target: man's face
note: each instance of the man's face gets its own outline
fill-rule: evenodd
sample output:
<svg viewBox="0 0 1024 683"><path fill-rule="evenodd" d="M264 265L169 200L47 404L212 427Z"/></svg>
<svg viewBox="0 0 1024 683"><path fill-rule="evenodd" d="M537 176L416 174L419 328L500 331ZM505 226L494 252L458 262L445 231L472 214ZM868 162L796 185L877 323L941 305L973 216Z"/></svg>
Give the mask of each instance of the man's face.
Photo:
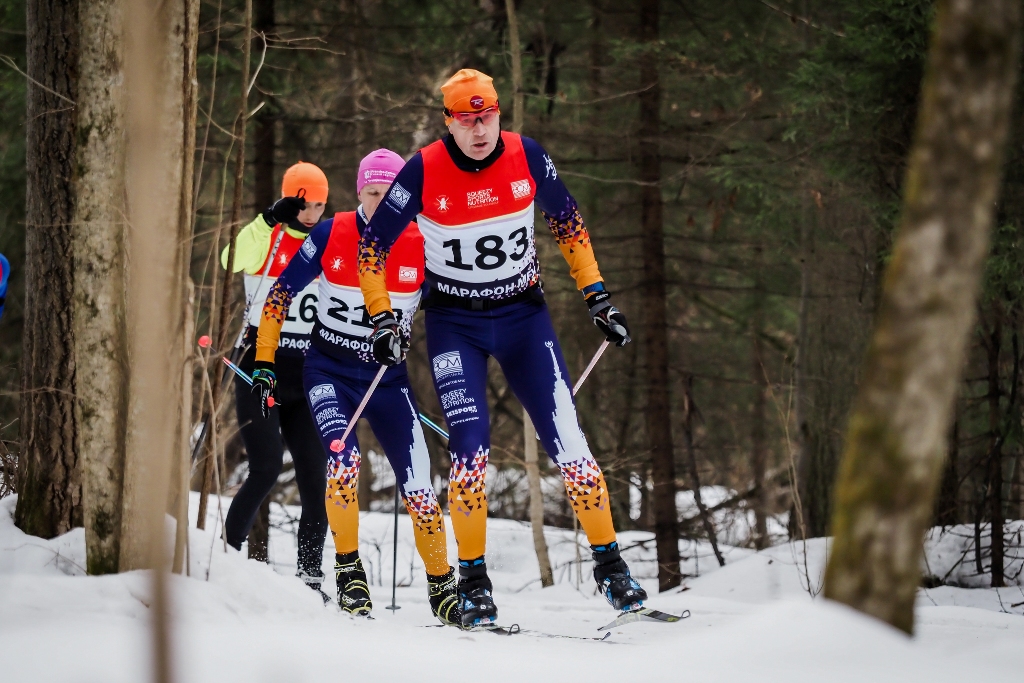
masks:
<svg viewBox="0 0 1024 683"><path fill-rule="evenodd" d="M358 196L363 208L367 220L371 219L376 210L391 184L379 183L371 183L366 185L359 191Z"/></svg>
<svg viewBox="0 0 1024 683"><path fill-rule="evenodd" d="M298 221L308 228L314 227L320 220L325 210L326 206L325 202L312 202L306 201L306 208L300 211L297 218Z"/></svg>
<svg viewBox="0 0 1024 683"><path fill-rule="evenodd" d="M500 116L495 116L486 124L477 118L471 127L465 127L457 121L453 121L448 128L459 149L468 157L474 160L483 160L494 151L496 145L500 135Z"/></svg>

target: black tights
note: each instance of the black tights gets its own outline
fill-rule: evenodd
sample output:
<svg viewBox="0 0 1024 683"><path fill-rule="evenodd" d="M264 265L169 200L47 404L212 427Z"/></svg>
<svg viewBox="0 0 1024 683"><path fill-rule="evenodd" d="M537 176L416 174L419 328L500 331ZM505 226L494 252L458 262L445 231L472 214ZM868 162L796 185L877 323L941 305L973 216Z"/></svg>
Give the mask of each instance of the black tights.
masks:
<svg viewBox="0 0 1024 683"><path fill-rule="evenodd" d="M277 378L276 402L267 419L262 418L258 402L250 393L250 386L239 380L235 382L237 418L249 460L248 477L235 496L229 509L225 523L227 542L238 550L248 536L260 506L277 481L283 466L283 452L285 443L292 457L302 507L298 535L298 569L313 576L320 576L324 542L328 525L325 506L326 476L326 459L317 430L309 411L302 383L303 357L278 354L275 370ZM239 365L245 372L252 373L255 353L251 348L243 357Z"/></svg>

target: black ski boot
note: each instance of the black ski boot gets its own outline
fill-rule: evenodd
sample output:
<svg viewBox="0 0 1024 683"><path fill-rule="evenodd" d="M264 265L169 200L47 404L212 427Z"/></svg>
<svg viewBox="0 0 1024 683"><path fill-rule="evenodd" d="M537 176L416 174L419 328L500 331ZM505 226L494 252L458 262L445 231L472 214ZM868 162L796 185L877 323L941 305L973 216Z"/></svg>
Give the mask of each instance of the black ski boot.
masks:
<svg viewBox="0 0 1024 683"><path fill-rule="evenodd" d="M601 546L592 546L593 558L595 562L594 577L600 589L610 604L616 609L622 611L632 611L640 609L644 600L648 598L647 594L637 581L630 576L628 567L621 557L617 542Z"/></svg>
<svg viewBox="0 0 1024 683"><path fill-rule="evenodd" d="M331 603L331 598L321 588L324 577L322 571L317 575L303 570L299 570L296 575L310 588L318 593L323 600L325 605Z"/></svg>
<svg viewBox="0 0 1024 683"><path fill-rule="evenodd" d="M492 597L492 584L486 573L486 567L483 556L474 560L459 560L459 572L458 593L462 627L466 629L494 624L496 622L497 610Z"/></svg>
<svg viewBox="0 0 1024 683"><path fill-rule="evenodd" d="M428 596L432 612L443 624L453 626L462 626L461 613L454 568L450 568L448 572L440 576L427 575L428 585Z"/></svg>
<svg viewBox="0 0 1024 683"><path fill-rule="evenodd" d="M368 617L372 609L372 605L365 572L357 551L345 554L336 554L336 561L335 568L339 607L344 611L355 615Z"/></svg>

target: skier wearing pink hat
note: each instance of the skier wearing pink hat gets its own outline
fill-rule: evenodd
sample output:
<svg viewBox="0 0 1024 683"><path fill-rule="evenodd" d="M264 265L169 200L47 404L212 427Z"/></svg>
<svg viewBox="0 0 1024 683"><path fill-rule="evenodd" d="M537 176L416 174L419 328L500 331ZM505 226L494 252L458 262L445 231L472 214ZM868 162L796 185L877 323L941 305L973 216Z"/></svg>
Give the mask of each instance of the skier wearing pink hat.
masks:
<svg viewBox="0 0 1024 683"><path fill-rule="evenodd" d="M344 441L342 437L350 419L379 370L366 335L373 327L359 287L357 248L360 237L404 162L397 153L379 148L361 161L355 187L361 204L356 211L342 212L314 227L296 255L274 283L263 307L257 335L253 390L264 416L269 414L268 400L275 388L274 361L285 317L295 295L319 277L316 315L303 370L303 385L327 458L327 514L337 553L335 567L339 607L353 614L368 615L372 607L366 575L358 554L358 479L361 457L354 430ZM431 482L429 456L404 362L388 368L363 412L398 476L398 486L413 522L416 545L427 572L429 601L434 615L445 624L461 624L454 570L448 562L444 519ZM420 300L424 269L424 243L416 223L409 223L390 249L388 289L407 340Z"/></svg>

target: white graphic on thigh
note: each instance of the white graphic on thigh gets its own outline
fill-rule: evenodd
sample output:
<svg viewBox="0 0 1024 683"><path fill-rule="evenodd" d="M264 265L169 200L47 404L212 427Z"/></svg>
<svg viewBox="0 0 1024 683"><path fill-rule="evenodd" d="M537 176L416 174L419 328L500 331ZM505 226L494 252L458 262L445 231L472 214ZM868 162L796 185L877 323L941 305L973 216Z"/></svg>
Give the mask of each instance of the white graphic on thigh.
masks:
<svg viewBox="0 0 1024 683"><path fill-rule="evenodd" d="M559 465L585 460L594 462L594 458L590 452L586 439L579 427L570 389L562 377L553 348L553 342L544 342L551 354L555 374L554 393L555 410L552 414L552 419L557 435L555 442L557 449L557 455L556 460Z"/></svg>
<svg viewBox="0 0 1024 683"><path fill-rule="evenodd" d="M403 487L407 495L433 486L430 477L430 461L423 431L419 424L418 416L409 397L409 390L403 387L402 391L405 395L411 412L412 420L412 430L413 442L410 447L410 455L411 467L407 468L408 481Z"/></svg>

